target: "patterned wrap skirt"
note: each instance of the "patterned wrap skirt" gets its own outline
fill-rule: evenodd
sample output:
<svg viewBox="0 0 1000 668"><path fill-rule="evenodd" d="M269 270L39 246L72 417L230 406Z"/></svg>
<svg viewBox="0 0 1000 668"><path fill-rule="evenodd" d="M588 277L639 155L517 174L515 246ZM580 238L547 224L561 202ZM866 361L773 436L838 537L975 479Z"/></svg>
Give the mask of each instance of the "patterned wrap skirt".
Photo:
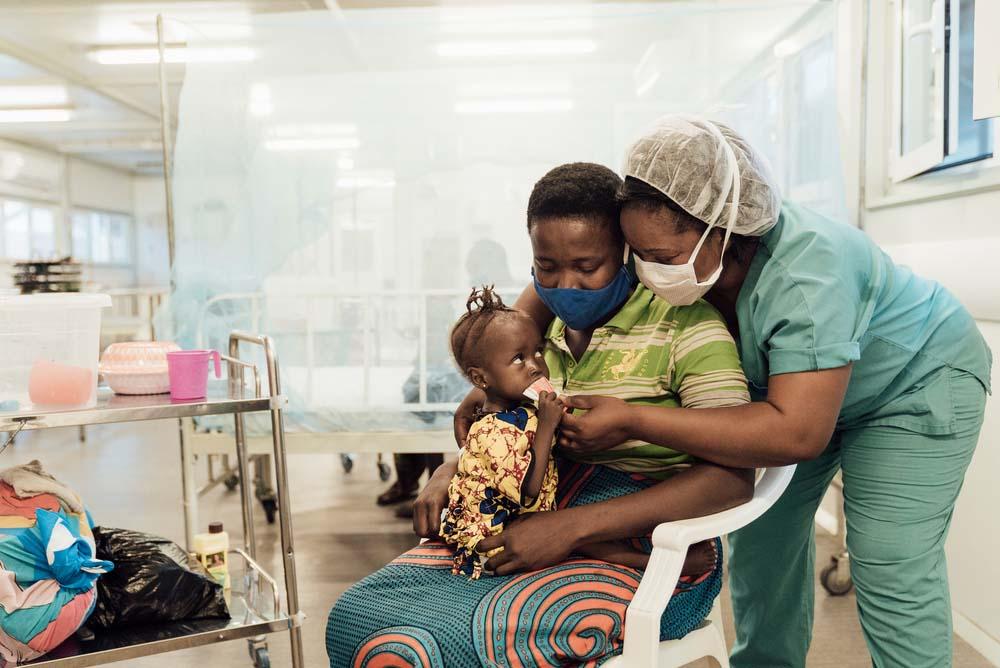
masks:
<svg viewBox="0 0 1000 668"><path fill-rule="evenodd" d="M331 668L409 667L414 668L508 668L542 666L598 666L623 650L625 612L639 584L642 571L591 559L573 558L552 568L506 576L485 576L476 581L451 573L454 549L440 542L427 542L408 551L346 591L330 611L326 633L326 644ZM633 493L658 482L599 466L559 462L558 508L589 504ZM697 628L710 611L721 588L722 557L721 542L716 539L716 568L696 578L682 577L661 620L661 640L680 638ZM629 540L629 544L649 553L652 546L648 538Z"/></svg>

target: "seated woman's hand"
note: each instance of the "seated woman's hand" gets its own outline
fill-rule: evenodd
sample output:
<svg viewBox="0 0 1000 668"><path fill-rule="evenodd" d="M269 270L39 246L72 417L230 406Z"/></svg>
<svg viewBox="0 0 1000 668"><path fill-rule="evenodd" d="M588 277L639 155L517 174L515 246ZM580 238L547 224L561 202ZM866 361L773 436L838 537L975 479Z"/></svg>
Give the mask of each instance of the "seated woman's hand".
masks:
<svg viewBox="0 0 1000 668"><path fill-rule="evenodd" d="M439 536L441 517L441 513L448 505L449 500L448 493L450 481L457 471L457 461L444 462L434 472L414 502L413 527L416 534L422 538L435 538Z"/></svg>
<svg viewBox="0 0 1000 668"><path fill-rule="evenodd" d="M484 403L486 398L484 393L481 389L473 387L457 408L454 416L453 423L454 435L459 448L464 447L470 427L475 421L477 413Z"/></svg>
<svg viewBox="0 0 1000 668"><path fill-rule="evenodd" d="M565 511L529 513L507 525L501 534L483 539L477 546L477 551L484 553L501 546L503 551L495 555L486 562L485 569L499 575L506 575L517 572L537 570L558 564L567 559L574 548L574 537L571 526L565 520Z"/></svg>
<svg viewBox="0 0 1000 668"><path fill-rule="evenodd" d="M572 409L579 409L587 412L578 415L572 412L564 416L561 420L559 445L568 453L583 455L606 450L622 443L629 439L629 405L619 398L600 396L569 396L563 398L564 403Z"/></svg>

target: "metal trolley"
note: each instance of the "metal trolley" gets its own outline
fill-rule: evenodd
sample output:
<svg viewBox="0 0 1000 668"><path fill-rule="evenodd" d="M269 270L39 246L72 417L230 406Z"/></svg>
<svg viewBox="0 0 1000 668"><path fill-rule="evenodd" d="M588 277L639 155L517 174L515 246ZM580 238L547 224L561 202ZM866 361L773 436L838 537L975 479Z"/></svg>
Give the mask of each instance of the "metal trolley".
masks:
<svg viewBox="0 0 1000 668"><path fill-rule="evenodd" d="M208 399L182 402L171 401L168 396L117 396L104 389L99 390L97 405L88 409L0 414L0 433L9 432L2 445L9 445L18 432L27 430L194 417L210 415L234 414L235 436L240 480L250 481L243 414L255 412L270 412L286 602L282 607L277 582L257 564L253 514L253 492L250 485L240 485L244 536L242 549L230 550L233 585L229 620L200 620L104 634L89 640L74 638L29 665L71 667L94 666L238 639L246 639L254 668L270 668L266 634L289 632L293 668L305 667L300 627L304 617L299 608L286 464L283 413L286 400L281 393L277 358L271 338L234 331L230 338L228 387L210 390ZM184 487L185 533L189 548L193 531L191 505L195 492L189 447L181 437L182 478ZM263 394L257 367L239 358L240 343L262 347L267 369L267 394ZM245 371L250 371L254 379L253 389L247 388Z"/></svg>

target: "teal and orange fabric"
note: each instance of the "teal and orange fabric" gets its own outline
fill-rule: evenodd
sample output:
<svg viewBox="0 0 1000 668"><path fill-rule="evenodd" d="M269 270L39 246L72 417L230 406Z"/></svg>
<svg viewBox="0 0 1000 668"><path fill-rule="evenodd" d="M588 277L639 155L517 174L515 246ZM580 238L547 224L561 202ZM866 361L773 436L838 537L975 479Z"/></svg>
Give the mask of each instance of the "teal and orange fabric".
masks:
<svg viewBox="0 0 1000 668"><path fill-rule="evenodd" d="M348 590L332 608L325 634L331 668L356 668L389 665L399 668L471 668L483 666L531 667L566 666L597 667L622 650L626 612L643 574L638 570L591 559L574 558L551 568L509 576L484 576L476 581L451 575L454 550L443 543L435 542L417 546ZM560 462L558 507L588 504L638 491L657 481L595 465ZM686 578L679 582L661 621L661 638L680 638L698 626L710 610L721 587L721 544L717 542L718 558L714 569L697 578ZM649 551L648 539L637 541Z"/></svg>

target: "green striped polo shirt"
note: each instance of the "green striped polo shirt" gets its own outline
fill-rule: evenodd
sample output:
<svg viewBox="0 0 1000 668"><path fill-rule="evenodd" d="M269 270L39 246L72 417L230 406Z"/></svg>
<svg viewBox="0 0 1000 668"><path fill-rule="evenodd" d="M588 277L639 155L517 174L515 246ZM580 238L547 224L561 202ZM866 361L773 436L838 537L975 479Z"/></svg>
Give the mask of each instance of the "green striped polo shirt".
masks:
<svg viewBox="0 0 1000 668"><path fill-rule="evenodd" d="M573 395L601 395L621 398L632 404L693 408L731 406L749 402L748 390L735 343L719 313L708 303L700 300L693 305L680 307L671 306L640 284L619 311L603 326L596 328L587 349L579 360L574 359L565 341L565 323L558 318L548 327L545 357L553 386L562 393ZM680 468L688 467L695 459L689 455L658 445L631 439L611 449L577 459L582 461L661 479Z"/></svg>

